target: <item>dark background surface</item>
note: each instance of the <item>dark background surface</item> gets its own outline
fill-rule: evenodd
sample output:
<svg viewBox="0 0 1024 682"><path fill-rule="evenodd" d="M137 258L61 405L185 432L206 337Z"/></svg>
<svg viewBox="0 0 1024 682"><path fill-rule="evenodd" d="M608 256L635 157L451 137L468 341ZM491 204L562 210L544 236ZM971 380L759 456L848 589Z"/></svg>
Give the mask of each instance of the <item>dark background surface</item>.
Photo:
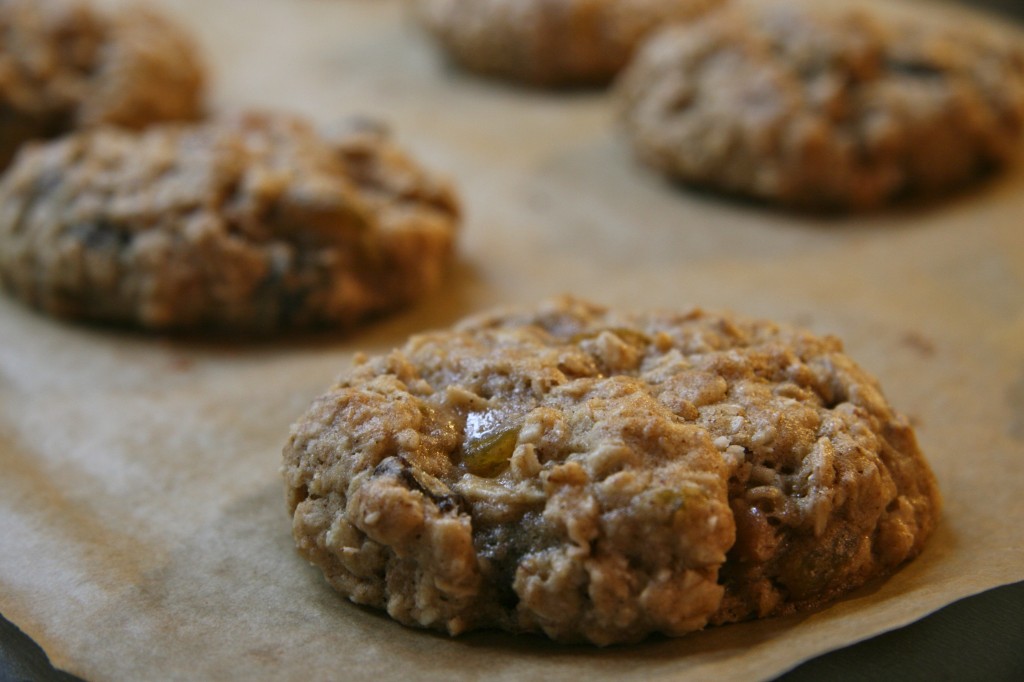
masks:
<svg viewBox="0 0 1024 682"><path fill-rule="evenodd" d="M1018 19L1024 18L1024 0L970 0L964 3L987 9L997 11Z"/></svg>
<svg viewBox="0 0 1024 682"><path fill-rule="evenodd" d="M810 660L778 678L778 682L917 682L953 681L960 682L1018 682L1024 680L1024 581L992 590L954 603L925 618L910 625ZM54 669L39 646L4 619L0 618L0 682L78 682L79 678Z"/></svg>
<svg viewBox="0 0 1024 682"><path fill-rule="evenodd" d="M957 602L913 624L813 659L778 678L778 682L808 682L826 680L830 682L893 681L1024 682L1024 582L991 590ZM79 678L54 669L41 649L0 614L0 682L76 682ZM1024 0L970 0L969 4L1012 20L1024 20Z"/></svg>

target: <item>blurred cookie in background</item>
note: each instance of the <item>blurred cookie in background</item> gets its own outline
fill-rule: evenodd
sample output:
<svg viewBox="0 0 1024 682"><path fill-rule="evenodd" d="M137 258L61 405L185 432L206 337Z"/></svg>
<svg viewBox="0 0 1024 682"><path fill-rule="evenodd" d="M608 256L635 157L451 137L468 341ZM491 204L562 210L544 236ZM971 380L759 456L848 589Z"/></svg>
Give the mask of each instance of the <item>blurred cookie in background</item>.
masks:
<svg viewBox="0 0 1024 682"><path fill-rule="evenodd" d="M13 295L52 315L160 330L213 329L228 332L267 332L281 329L344 326L425 296L439 285L452 252L460 211L450 185L424 170L392 142L381 125L355 120L329 139L299 118L277 114L249 114L200 124L163 124L141 132L105 127L24 149L0 183L0 280Z"/></svg>
<svg viewBox="0 0 1024 682"><path fill-rule="evenodd" d="M976 21L962 27L951 20L918 21L856 9L826 10L793 3L734 4L695 23L672 26L652 36L623 75L620 86L626 130L641 160L678 181L794 207L839 210L869 209L910 196L935 196L966 185L1018 153L1024 121L1024 53L1019 45Z"/></svg>
<svg viewBox="0 0 1024 682"><path fill-rule="evenodd" d="M84 0L3 0L0 4L0 150L0 169L8 164L21 144L28 140L55 137L74 129L108 124L137 129L158 121L198 118L202 110L204 68L197 56L197 47L183 29L160 14L140 6L127 7L111 13L103 12Z"/></svg>
<svg viewBox="0 0 1024 682"><path fill-rule="evenodd" d="M416 0L415 5L419 18L452 59L467 69L489 76L542 86L592 85L606 83L625 65L639 41L651 30L670 22L689 20L720 4L723 0Z"/></svg>

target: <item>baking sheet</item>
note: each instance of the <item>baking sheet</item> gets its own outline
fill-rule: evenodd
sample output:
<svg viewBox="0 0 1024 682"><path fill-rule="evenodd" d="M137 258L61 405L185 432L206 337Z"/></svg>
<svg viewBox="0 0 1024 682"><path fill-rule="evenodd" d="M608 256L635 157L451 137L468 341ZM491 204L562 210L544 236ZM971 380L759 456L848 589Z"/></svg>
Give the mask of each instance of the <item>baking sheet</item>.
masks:
<svg viewBox="0 0 1024 682"><path fill-rule="evenodd" d="M299 110L325 125L353 112L384 117L422 160L454 177L468 214L457 264L442 291L430 301L354 332L248 343L153 337L56 322L0 298L0 612L44 647L55 666L95 680L177 679L541 679L754 679L770 677L816 655L911 621L958 598L1024 578L1024 295L1024 167L944 202L861 217L824 219L797 215L678 189L636 165L615 126L613 99L604 92L536 93L468 77L446 67L405 14L401 1L385 0L167 0L158 3L196 31L215 73L213 110L259 106ZM822 611L602 650L554 645L539 638L480 632L456 639L406 628L342 599L294 552L278 469L288 426L358 351L384 352L419 330L440 326L494 303L527 302L564 291L621 307L701 306L793 322L844 338L849 354L881 378L889 400L911 417L946 498L943 522L922 556L886 582L870 586Z"/></svg>

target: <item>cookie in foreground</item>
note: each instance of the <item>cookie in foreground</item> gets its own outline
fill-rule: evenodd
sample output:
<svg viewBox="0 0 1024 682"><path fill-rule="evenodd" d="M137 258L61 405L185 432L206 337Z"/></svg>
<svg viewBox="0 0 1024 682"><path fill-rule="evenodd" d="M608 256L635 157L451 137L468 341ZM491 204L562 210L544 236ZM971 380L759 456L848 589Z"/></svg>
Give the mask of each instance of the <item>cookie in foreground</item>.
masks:
<svg viewBox="0 0 1024 682"><path fill-rule="evenodd" d="M542 86L562 86L606 83L624 66L643 37L652 30L669 22L691 20L723 0L416 0L416 9L421 22L453 59L468 69L485 75Z"/></svg>
<svg viewBox="0 0 1024 682"><path fill-rule="evenodd" d="M0 121L0 168L6 166L24 141L54 137L78 128L115 125L136 129L158 121L192 119L200 116L205 75L194 41L181 27L151 9L135 5L106 13L87 0L6 0L0 4L0 34L3 47L0 56L0 103L5 114Z"/></svg>
<svg viewBox="0 0 1024 682"><path fill-rule="evenodd" d="M961 25L933 17L913 19L864 10L812 8L795 3L763 2L732 5L695 23L670 27L653 35L639 51L619 84L626 130L641 160L670 177L690 184L800 208L835 210L865 210L908 197L934 197L968 184L1017 155L1024 129L1024 49L978 20Z"/></svg>
<svg viewBox="0 0 1024 682"><path fill-rule="evenodd" d="M321 569L331 585L354 602L382 608L401 623L455 633L481 628L544 633L556 640L607 644L637 641L652 633L682 635L702 627L814 608L896 568L919 553L937 520L941 500L908 421L889 407L875 380L844 355L839 341L766 322L696 311L616 313L579 300L561 297L528 309L504 309L471 317L449 330L413 336L404 347L374 358L360 357L294 426L284 452L284 479L299 553Z"/></svg>
<svg viewBox="0 0 1024 682"><path fill-rule="evenodd" d="M52 315L163 330L216 330L228 332L267 332L285 329L346 326L428 295L438 286L451 259L459 218L457 199L448 184L416 164L377 123L353 120L329 138L301 119L283 114L252 113L201 124L156 126L140 133L104 127L24 150L0 183L0 280L13 295Z"/></svg>

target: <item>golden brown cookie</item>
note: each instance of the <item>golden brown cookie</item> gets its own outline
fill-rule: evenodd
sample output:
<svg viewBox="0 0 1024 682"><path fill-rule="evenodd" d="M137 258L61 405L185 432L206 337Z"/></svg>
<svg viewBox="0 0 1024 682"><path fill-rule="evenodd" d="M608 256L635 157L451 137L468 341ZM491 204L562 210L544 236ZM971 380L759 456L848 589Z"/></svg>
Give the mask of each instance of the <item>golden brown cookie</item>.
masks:
<svg viewBox="0 0 1024 682"><path fill-rule="evenodd" d="M966 184L1018 153L1024 121L1024 50L974 25L963 27L876 15L864 10L831 10L790 3L764 2L728 7L692 24L670 27L653 35L623 76L621 86L627 131L642 160L681 182L798 207L864 210L911 195L938 195Z"/></svg>
<svg viewBox="0 0 1024 682"><path fill-rule="evenodd" d="M546 86L600 84L608 81L625 65L639 41L651 30L666 23L689 20L717 4L722 0L416 0L419 18L445 50L464 67L487 75Z"/></svg>
<svg viewBox="0 0 1024 682"><path fill-rule="evenodd" d="M0 280L12 294L53 315L140 326L152 330L213 329L238 332L347 325L429 294L439 283L452 254L459 212L450 186L418 166L378 125L356 121L329 140L304 121L289 116L253 114L196 125L158 125L139 133L105 127L25 149L0 183Z"/></svg>
<svg viewBox="0 0 1024 682"><path fill-rule="evenodd" d="M287 498L299 551L322 570L330 584L353 601L384 609L399 622L456 633L478 628L545 633L553 639L607 644L639 640L651 633L684 634L707 625L816 607L919 554L938 517L936 484L905 419L890 409L873 380L842 353L839 341L763 322L693 311L619 314L566 297L528 309L500 310L470 318L450 330L413 336L400 350L358 361L295 425L284 453Z"/></svg>
<svg viewBox="0 0 1024 682"><path fill-rule="evenodd" d="M180 27L153 11L142 7L129 7L107 15L84 0L3 0L0 4L0 142L0 168L6 166L21 144L28 140L55 137L74 129L108 124L138 129L153 122L197 118L201 112L204 71L198 60L196 46Z"/></svg>

